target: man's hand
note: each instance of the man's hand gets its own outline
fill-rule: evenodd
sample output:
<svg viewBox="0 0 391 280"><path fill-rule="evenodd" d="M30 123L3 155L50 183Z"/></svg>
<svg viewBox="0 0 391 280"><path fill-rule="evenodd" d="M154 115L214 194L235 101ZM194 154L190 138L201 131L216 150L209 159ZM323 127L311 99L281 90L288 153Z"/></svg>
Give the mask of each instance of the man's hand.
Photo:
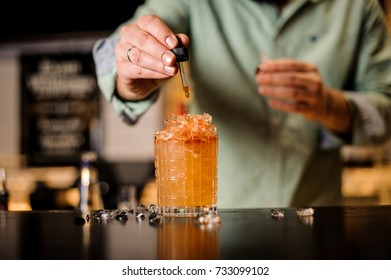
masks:
<svg viewBox="0 0 391 280"><path fill-rule="evenodd" d="M258 89L259 94L269 98L268 103L271 108L280 111L299 114L308 120L319 122L327 128L340 133L347 132L350 127L351 118L348 104L340 91L326 87L323 83L323 81L315 65L297 60L293 59L278 59L274 60L268 60L260 65L256 75L256 80L259 86Z"/></svg>
<svg viewBox="0 0 391 280"><path fill-rule="evenodd" d="M140 17L137 21L131 24L123 26L120 31L120 40L115 50L118 76L117 79L117 89L121 97L128 100L134 100L143 99L159 86L165 80L175 75L178 70L176 64L175 56L170 49L177 47L178 41L176 36L160 18L154 15L146 15ZM189 42L188 36L182 34L178 34L182 42L186 46Z"/></svg>

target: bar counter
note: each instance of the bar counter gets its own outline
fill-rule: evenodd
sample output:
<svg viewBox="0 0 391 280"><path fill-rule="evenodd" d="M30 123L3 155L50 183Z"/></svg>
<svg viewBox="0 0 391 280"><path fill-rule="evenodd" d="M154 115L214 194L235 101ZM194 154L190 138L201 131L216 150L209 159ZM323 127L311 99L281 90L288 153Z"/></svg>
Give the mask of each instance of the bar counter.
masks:
<svg viewBox="0 0 391 280"><path fill-rule="evenodd" d="M160 223L150 223L147 212L144 219L137 219L136 214L129 214L127 220L110 219L98 220L92 217L94 212L89 213L89 219L77 211L0 211L0 259L17 260L103 260L199 259L244 260L250 259L263 260L337 260L342 259L391 260L391 206L347 206L345 207L314 207L314 216L298 217L294 208L280 209L284 211L284 217L278 218L271 217L271 208L253 209L219 209L221 223L209 224L200 224L193 218L163 218Z"/></svg>

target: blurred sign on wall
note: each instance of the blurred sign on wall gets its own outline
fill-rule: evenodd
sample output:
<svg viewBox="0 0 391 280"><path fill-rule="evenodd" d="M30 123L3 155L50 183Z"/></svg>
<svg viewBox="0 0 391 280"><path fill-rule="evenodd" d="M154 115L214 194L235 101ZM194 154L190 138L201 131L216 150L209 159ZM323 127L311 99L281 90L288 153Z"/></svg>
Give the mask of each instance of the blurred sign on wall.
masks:
<svg viewBox="0 0 391 280"><path fill-rule="evenodd" d="M81 152L89 150L99 150L99 117L100 113L99 106L100 93L97 84L93 60L91 54L70 53L71 54L33 55L25 55L20 57L21 69L21 152L25 155L28 166L56 165L73 165L79 163Z"/></svg>

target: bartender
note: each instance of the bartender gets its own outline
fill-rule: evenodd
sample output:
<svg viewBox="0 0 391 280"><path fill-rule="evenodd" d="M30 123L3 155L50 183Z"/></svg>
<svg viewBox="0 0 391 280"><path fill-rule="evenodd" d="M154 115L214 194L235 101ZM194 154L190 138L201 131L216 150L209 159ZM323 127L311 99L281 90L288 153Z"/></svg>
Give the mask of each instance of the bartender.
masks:
<svg viewBox="0 0 391 280"><path fill-rule="evenodd" d="M347 0L343 1L321 0L259 1L245 0L147 0L128 21L124 23L108 37L96 42L93 51L100 89L124 122L133 125L160 97L159 88L179 71L173 50L180 43L189 48L190 55L189 68L191 101L189 105L189 113L209 113L219 132L219 167L218 206L222 208L289 207L337 205L342 203L341 184L342 160L339 152L342 145L380 144L388 140L391 132L391 41L388 33L384 14L377 0Z"/></svg>

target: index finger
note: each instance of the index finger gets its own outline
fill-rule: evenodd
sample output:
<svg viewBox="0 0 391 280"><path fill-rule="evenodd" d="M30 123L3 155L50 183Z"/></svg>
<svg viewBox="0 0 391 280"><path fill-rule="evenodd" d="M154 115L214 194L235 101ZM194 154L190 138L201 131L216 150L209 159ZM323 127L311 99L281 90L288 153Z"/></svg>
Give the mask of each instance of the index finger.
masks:
<svg viewBox="0 0 391 280"><path fill-rule="evenodd" d="M171 29L167 26L161 18L155 15L144 15L139 18L136 23L141 30L143 30L159 41L160 43L165 45L166 47L170 49L174 48L177 44L177 40L174 34ZM144 44L141 40L140 45Z"/></svg>
<svg viewBox="0 0 391 280"><path fill-rule="evenodd" d="M124 44L124 49L128 49L132 47L135 47L141 51L163 62L168 65L172 65L174 62L175 56L169 51L178 45L178 41L175 35L169 27L156 15L142 15L134 24L123 26L121 29L121 43ZM188 45L188 38L185 34L180 34L181 41L184 45ZM170 59L163 60L163 54L169 54L164 57L168 58Z"/></svg>

